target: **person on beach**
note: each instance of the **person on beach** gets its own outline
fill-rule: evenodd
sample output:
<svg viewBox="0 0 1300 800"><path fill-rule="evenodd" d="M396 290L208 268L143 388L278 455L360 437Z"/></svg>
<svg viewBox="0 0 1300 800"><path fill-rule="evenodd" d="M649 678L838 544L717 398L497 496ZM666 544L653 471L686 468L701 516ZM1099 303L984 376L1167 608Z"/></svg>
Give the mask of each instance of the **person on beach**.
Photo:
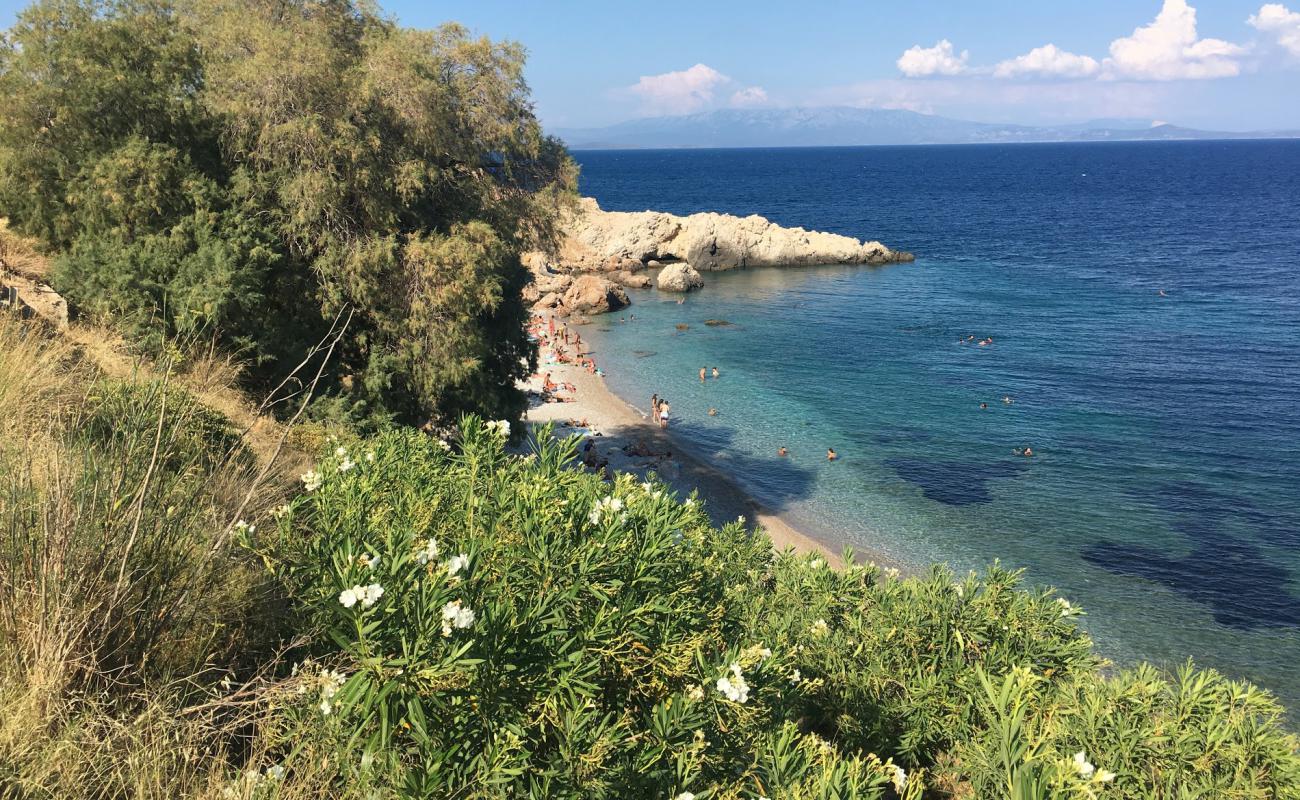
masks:
<svg viewBox="0 0 1300 800"><path fill-rule="evenodd" d="M699 371L699 378L701 383L704 383L706 379L706 367L701 367Z"/></svg>
<svg viewBox="0 0 1300 800"><path fill-rule="evenodd" d="M719 378L720 374L718 369L716 366L712 368L712 377L715 379Z"/></svg>
<svg viewBox="0 0 1300 800"><path fill-rule="evenodd" d="M552 381L550 371L544 374L543 383L543 392L553 392L558 388L557 384Z"/></svg>
<svg viewBox="0 0 1300 800"><path fill-rule="evenodd" d="M780 446L777 452L779 457L786 457L788 454L788 449L784 446Z"/></svg>
<svg viewBox="0 0 1300 800"><path fill-rule="evenodd" d="M828 448L827 455L828 461L832 461L837 460L838 456L836 452L833 448Z"/></svg>
<svg viewBox="0 0 1300 800"><path fill-rule="evenodd" d="M655 423L659 423L659 399L657 393L654 393L651 398L650 403L652 419Z"/></svg>
<svg viewBox="0 0 1300 800"><path fill-rule="evenodd" d="M662 428L667 428L669 423L670 415L670 405L666 399L661 399L659 407L659 422Z"/></svg>

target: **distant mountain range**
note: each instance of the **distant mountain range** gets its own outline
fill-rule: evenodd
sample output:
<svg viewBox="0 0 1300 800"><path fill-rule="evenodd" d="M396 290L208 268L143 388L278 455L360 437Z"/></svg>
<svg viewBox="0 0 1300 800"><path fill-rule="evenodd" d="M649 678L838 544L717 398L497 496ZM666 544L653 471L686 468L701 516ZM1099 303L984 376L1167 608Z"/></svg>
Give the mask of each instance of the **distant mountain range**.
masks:
<svg viewBox="0 0 1300 800"><path fill-rule="evenodd" d="M601 128L561 129L553 131L572 149L837 146L1038 142L1184 140L1263 138L1300 138L1300 131L1221 132L1200 130L1142 120L1106 119L1077 124L1044 127L972 122L902 110L884 110L841 107L756 110L726 109L681 116L637 119Z"/></svg>

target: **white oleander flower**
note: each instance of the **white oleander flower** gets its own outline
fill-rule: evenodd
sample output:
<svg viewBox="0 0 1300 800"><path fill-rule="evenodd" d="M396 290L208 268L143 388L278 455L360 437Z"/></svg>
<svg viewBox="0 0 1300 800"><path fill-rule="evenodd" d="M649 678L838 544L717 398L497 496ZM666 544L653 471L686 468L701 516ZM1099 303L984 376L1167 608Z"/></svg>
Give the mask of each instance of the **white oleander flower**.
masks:
<svg viewBox="0 0 1300 800"><path fill-rule="evenodd" d="M640 483L642 489L646 494L650 494L654 488L654 484L648 481Z"/></svg>
<svg viewBox="0 0 1300 800"><path fill-rule="evenodd" d="M592 525L599 525L602 520L609 516L617 515L617 521L621 523L626 519L626 514L623 510L624 504L620 498L612 496L606 496L598 501L589 514L588 518Z"/></svg>
<svg viewBox="0 0 1300 800"><path fill-rule="evenodd" d="M322 481L322 476L313 469L301 475L301 479L304 485L305 491L312 492L320 488Z"/></svg>
<svg viewBox="0 0 1300 800"><path fill-rule="evenodd" d="M809 566L813 569L820 569L826 566L825 560L820 558L814 558L809 562Z"/></svg>
<svg viewBox="0 0 1300 800"><path fill-rule="evenodd" d="M962 584L954 582L952 585L953 588L958 597L964 597L964 589Z"/></svg>
<svg viewBox="0 0 1300 800"><path fill-rule="evenodd" d="M277 519L283 518L292 512L292 507L286 503L275 508L272 512L272 516Z"/></svg>
<svg viewBox="0 0 1300 800"><path fill-rule="evenodd" d="M1056 603L1061 607L1060 615L1063 617L1068 617L1076 615L1079 613L1078 609L1073 606L1066 598L1061 597L1056 599Z"/></svg>
<svg viewBox="0 0 1300 800"><path fill-rule="evenodd" d="M699 701L703 699L704 695L704 691L703 687L698 685L693 687L687 694L688 699L695 701Z"/></svg>
<svg viewBox="0 0 1300 800"><path fill-rule="evenodd" d="M363 608L373 607L384 594L384 590L382 586L377 583L373 583L363 588L360 598Z"/></svg>
<svg viewBox="0 0 1300 800"><path fill-rule="evenodd" d="M346 608L351 608L365 597L365 589L359 585L355 585L342 591L338 596L339 603Z"/></svg>
<svg viewBox="0 0 1300 800"><path fill-rule="evenodd" d="M436 440L438 445L445 451L451 451L451 445L445 440L440 438Z"/></svg>
<svg viewBox="0 0 1300 800"><path fill-rule="evenodd" d="M450 636L453 629L464 629L470 627L475 619L475 613L468 607L463 605L461 600L453 600L445 604L442 609L442 631L444 636Z"/></svg>
<svg viewBox="0 0 1300 800"><path fill-rule="evenodd" d="M1100 783L1107 783L1113 781L1117 777L1116 774L1105 769L1097 770L1094 780Z"/></svg>
<svg viewBox="0 0 1300 800"><path fill-rule="evenodd" d="M382 561L381 556L377 555L362 554L358 556L358 561L364 566L372 571L377 570Z"/></svg>
<svg viewBox="0 0 1300 800"><path fill-rule="evenodd" d="M738 663L733 662L730 666L731 675L719 678L716 684L717 690L734 703L744 704L748 701L749 687L743 676L742 671Z"/></svg>
<svg viewBox="0 0 1300 800"><path fill-rule="evenodd" d="M461 553L451 558L444 564L449 576L455 576L461 571L467 567L469 563L469 559L467 554Z"/></svg>
<svg viewBox="0 0 1300 800"><path fill-rule="evenodd" d="M906 771L900 766L894 765L891 781L896 791L901 795L907 784L908 777Z"/></svg>
<svg viewBox="0 0 1300 800"><path fill-rule="evenodd" d="M1080 751L1073 756L1073 766L1082 778L1086 780L1091 778L1095 771L1095 767L1087 761L1085 751Z"/></svg>
<svg viewBox="0 0 1300 800"><path fill-rule="evenodd" d="M683 506L688 507L693 507L695 504L695 497L689 497L683 501Z"/></svg>
<svg viewBox="0 0 1300 800"><path fill-rule="evenodd" d="M347 449L343 446L339 446L335 451L335 456L341 458L345 457L347 454Z"/></svg>
<svg viewBox="0 0 1300 800"><path fill-rule="evenodd" d="M739 515L737 518L737 522L742 525L746 523L746 517L743 515Z"/></svg>
<svg viewBox="0 0 1300 800"><path fill-rule="evenodd" d="M797 685L798 683L802 682L803 678L800 670L796 669L790 673L789 677L792 683Z"/></svg>
<svg viewBox="0 0 1300 800"><path fill-rule="evenodd" d="M498 420L496 421L489 421L484 423L485 428L496 433L504 438L509 438L511 428L508 420Z"/></svg>
<svg viewBox="0 0 1300 800"><path fill-rule="evenodd" d="M370 449L365 455L365 461L368 463L372 463L376 460L376 455L374 451Z"/></svg>
<svg viewBox="0 0 1300 800"><path fill-rule="evenodd" d="M282 780L285 774L285 770L282 765L276 764L266 768L265 773L266 778L273 780Z"/></svg>
<svg viewBox="0 0 1300 800"><path fill-rule="evenodd" d="M327 670L321 673L320 680L320 693L321 701L318 707L324 715L329 715L333 710L332 700L346 680L346 676L343 672Z"/></svg>
<svg viewBox="0 0 1300 800"><path fill-rule="evenodd" d="M684 791L675 796L672 800L695 800L695 795L688 791Z"/></svg>
<svg viewBox="0 0 1300 800"><path fill-rule="evenodd" d="M820 619L813 623L810 629L811 633L816 636L825 636L829 631L828 625L824 619Z"/></svg>
<svg viewBox="0 0 1300 800"><path fill-rule="evenodd" d="M424 547L416 554L416 560L419 564L424 565L432 561L438 556L439 549L435 539L431 538L427 539Z"/></svg>
<svg viewBox="0 0 1300 800"><path fill-rule="evenodd" d="M345 457L342 462L338 466L338 471L341 473L345 473L351 470L356 464L349 458Z"/></svg>
<svg viewBox="0 0 1300 800"><path fill-rule="evenodd" d="M899 569L890 567L884 570L886 576L891 579L897 579L900 575Z"/></svg>

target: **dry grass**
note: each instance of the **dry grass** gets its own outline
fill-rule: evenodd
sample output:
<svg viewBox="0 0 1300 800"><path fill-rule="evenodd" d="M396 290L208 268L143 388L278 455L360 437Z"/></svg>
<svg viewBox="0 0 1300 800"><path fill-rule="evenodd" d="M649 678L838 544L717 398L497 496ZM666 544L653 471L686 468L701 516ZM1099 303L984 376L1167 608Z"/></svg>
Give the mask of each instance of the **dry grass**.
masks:
<svg viewBox="0 0 1300 800"><path fill-rule="evenodd" d="M50 274L48 261L41 251L36 240L19 235L10 228L8 218L0 216L0 265L8 268L21 275L38 280L43 280Z"/></svg>
<svg viewBox="0 0 1300 800"><path fill-rule="evenodd" d="M260 567L230 540L235 513L253 519L282 496L274 472L265 469L285 431L233 388L238 365L213 354L191 360L181 372L137 359L110 331L82 326L64 335L0 312L0 797L205 798L254 797L253 784L238 775L276 763L286 734L269 723L277 685L259 678L253 689L231 695L218 684L225 674L269 675L278 670L279 602ZM310 758L297 765L277 797L327 797ZM235 447L196 448L194 435L205 436L215 409L246 433Z"/></svg>

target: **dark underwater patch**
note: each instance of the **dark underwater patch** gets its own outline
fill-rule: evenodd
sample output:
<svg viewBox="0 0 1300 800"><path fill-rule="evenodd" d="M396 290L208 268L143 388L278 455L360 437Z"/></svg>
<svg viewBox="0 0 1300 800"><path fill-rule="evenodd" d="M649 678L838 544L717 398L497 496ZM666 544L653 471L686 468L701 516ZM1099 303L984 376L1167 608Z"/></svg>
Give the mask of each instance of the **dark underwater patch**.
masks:
<svg viewBox="0 0 1300 800"><path fill-rule="evenodd" d="M991 485L994 480L1011 477L1027 469L1027 464L1011 461L1000 461L985 463L941 461L912 458L892 458L883 462L903 479L921 488L924 497L954 507L984 504L992 501Z"/></svg>
<svg viewBox="0 0 1300 800"><path fill-rule="evenodd" d="M1300 627L1300 599L1290 592L1291 573L1272 562L1256 544L1231 531L1229 523L1263 526L1264 540L1295 543L1296 535L1241 499L1196 482L1170 482L1143 493L1130 493L1175 516L1170 528L1188 538L1193 548L1189 555L1174 559L1156 549L1104 540L1086 546L1081 553L1086 560L1116 574L1143 578L1164 584L1182 596L1209 607L1217 623L1243 631L1269 627Z"/></svg>

